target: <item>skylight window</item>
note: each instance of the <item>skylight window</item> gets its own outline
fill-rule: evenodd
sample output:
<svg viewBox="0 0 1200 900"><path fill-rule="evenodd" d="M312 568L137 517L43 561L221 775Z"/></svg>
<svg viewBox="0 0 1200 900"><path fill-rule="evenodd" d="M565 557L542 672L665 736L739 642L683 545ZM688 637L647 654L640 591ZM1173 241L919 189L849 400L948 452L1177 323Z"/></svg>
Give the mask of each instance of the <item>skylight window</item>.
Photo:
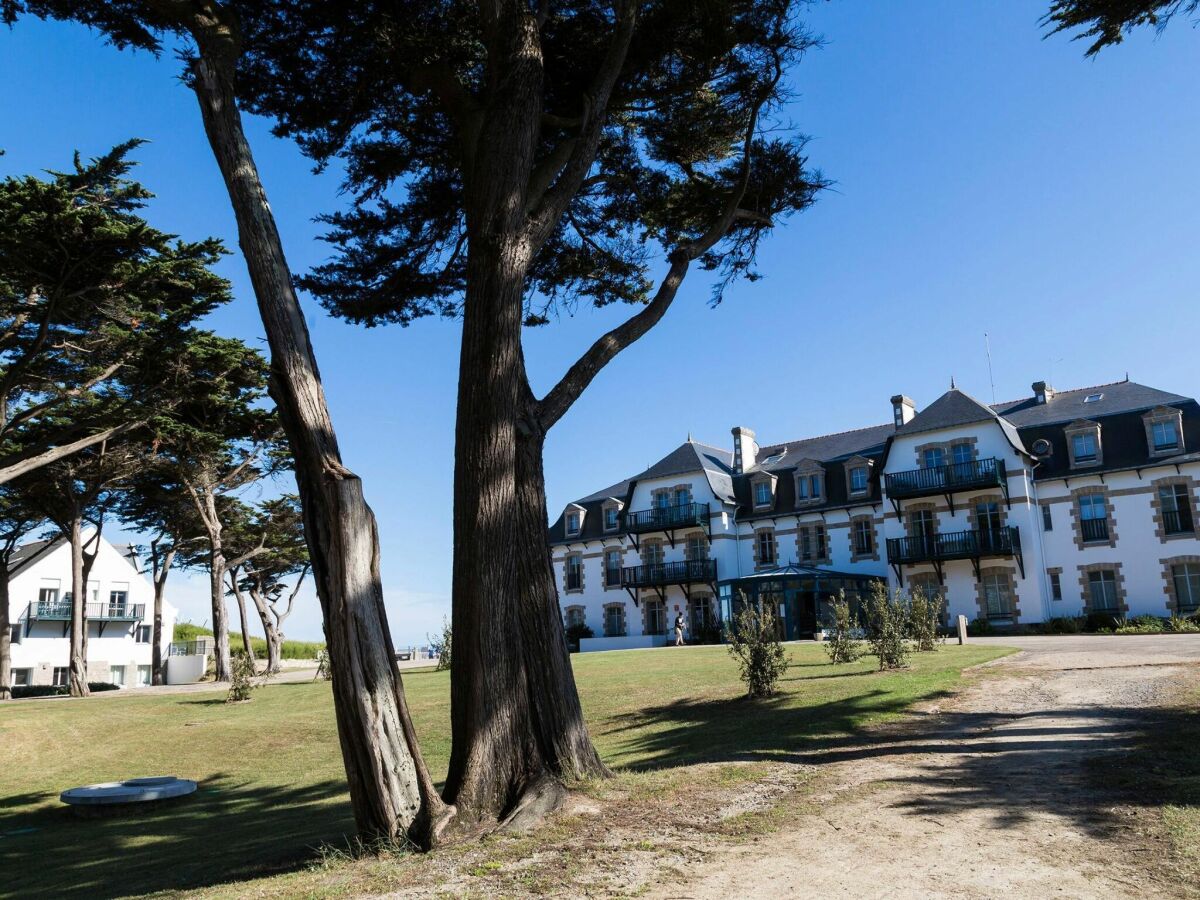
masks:
<svg viewBox="0 0 1200 900"><path fill-rule="evenodd" d="M1095 393L1087 395L1084 399L1084 403L1091 403L1100 401L1104 397L1103 393Z"/></svg>
<svg viewBox="0 0 1200 900"><path fill-rule="evenodd" d="M772 464L778 462L784 456L784 452L780 452L772 455L763 461L760 465L764 466Z"/></svg>

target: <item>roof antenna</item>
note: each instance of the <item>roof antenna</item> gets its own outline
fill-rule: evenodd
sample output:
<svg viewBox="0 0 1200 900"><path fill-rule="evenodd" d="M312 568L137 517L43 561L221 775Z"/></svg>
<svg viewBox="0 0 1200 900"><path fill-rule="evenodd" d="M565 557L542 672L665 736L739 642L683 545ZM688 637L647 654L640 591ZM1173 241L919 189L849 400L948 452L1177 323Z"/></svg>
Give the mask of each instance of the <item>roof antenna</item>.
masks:
<svg viewBox="0 0 1200 900"><path fill-rule="evenodd" d="M990 342L988 333L985 331L985 345L988 363L989 375L989 379L991 390L992 405L996 405L996 399L993 370L992 365L992 359L990 351Z"/></svg>
<svg viewBox="0 0 1200 900"><path fill-rule="evenodd" d="M954 377L952 374L950 381L950 389L953 390L955 389L955 382Z"/></svg>

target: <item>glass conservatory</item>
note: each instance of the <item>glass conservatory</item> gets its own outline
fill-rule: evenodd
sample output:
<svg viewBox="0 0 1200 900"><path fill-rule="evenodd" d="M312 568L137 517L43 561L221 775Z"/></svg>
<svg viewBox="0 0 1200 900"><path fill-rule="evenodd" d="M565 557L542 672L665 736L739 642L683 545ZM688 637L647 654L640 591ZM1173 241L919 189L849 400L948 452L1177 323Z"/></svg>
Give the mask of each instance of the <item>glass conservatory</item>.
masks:
<svg viewBox="0 0 1200 900"><path fill-rule="evenodd" d="M786 565L718 583L721 622L730 622L745 605L759 606L770 605L778 619L781 640L811 639L830 619L829 603L843 590L853 612L858 613L861 622L861 606L875 583L886 584L884 577L840 572L803 565Z"/></svg>

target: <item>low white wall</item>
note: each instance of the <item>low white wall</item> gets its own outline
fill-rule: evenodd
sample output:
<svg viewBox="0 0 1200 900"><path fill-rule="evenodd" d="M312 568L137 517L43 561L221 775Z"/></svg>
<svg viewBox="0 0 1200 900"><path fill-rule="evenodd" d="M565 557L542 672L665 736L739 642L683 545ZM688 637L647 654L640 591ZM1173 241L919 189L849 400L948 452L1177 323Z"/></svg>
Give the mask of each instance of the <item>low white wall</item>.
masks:
<svg viewBox="0 0 1200 900"><path fill-rule="evenodd" d="M649 648L664 646L667 639L661 635L641 635L639 636L584 638L580 640L580 652L588 652L625 649Z"/></svg>
<svg viewBox="0 0 1200 900"><path fill-rule="evenodd" d="M196 683L203 678L206 669L207 655L192 655L190 656L172 656L168 658L166 669L166 683L172 685Z"/></svg>

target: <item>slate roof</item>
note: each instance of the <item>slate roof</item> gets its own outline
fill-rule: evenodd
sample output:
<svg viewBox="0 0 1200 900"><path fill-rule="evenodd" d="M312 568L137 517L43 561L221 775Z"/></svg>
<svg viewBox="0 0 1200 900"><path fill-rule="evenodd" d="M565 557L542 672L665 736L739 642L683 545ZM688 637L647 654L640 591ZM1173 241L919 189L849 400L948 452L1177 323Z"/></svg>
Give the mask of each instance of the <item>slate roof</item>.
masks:
<svg viewBox="0 0 1200 900"><path fill-rule="evenodd" d="M11 556L9 564L10 577L14 576L22 569L64 542L65 538L60 536L49 540L41 540L29 542L18 547Z"/></svg>
<svg viewBox="0 0 1200 900"><path fill-rule="evenodd" d="M888 437L896 431L891 423L783 443L760 448L757 458L764 461L779 452L786 451L786 455L775 465L764 467L770 472L794 467L797 462L806 458L824 462L847 458L856 454L869 455L871 450L881 450ZM752 471L764 468L757 465Z"/></svg>
<svg viewBox="0 0 1200 900"><path fill-rule="evenodd" d="M972 397L959 390L952 388L932 403L917 413L913 419L896 429L896 435L901 436L997 419L997 413Z"/></svg>
<svg viewBox="0 0 1200 900"><path fill-rule="evenodd" d="M1080 418L1088 419L1150 409L1160 405L1174 405L1191 402L1189 398L1129 381L1108 384L1057 392L1044 404L1038 404L1033 397L997 404L994 410L1019 428L1058 423L1065 424ZM1101 394L1101 399L1088 403L1084 402L1086 396Z"/></svg>

